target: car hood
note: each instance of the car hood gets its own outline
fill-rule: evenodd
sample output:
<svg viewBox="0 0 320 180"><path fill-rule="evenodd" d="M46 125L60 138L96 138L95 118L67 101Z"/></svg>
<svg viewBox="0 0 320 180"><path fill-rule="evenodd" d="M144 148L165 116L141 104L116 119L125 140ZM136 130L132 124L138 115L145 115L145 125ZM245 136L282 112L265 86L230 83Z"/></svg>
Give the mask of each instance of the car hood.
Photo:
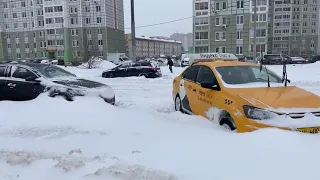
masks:
<svg viewBox="0 0 320 180"><path fill-rule="evenodd" d="M54 79L53 82L59 84L64 85L69 87L80 88L95 88L106 87L107 85L97 82L89 80L78 78L74 78L76 79Z"/></svg>
<svg viewBox="0 0 320 180"><path fill-rule="evenodd" d="M227 91L236 96L246 101L253 106L261 108L272 109L291 109L291 110L295 109L298 111L304 111L304 112L308 111L312 112L316 111L320 111L320 97L312 93L302 89L295 86L289 86L285 87L248 88L229 88Z"/></svg>

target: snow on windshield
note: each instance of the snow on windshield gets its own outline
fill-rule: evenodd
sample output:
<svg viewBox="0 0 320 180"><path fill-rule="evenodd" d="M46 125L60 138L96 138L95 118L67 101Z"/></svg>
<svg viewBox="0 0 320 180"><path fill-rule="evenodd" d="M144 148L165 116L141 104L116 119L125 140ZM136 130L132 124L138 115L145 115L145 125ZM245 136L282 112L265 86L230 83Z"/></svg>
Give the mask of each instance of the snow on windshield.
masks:
<svg viewBox="0 0 320 180"><path fill-rule="evenodd" d="M36 67L34 68L38 71L44 76L48 78L52 78L69 77L75 77L77 76L63 69L56 66L38 66L40 67Z"/></svg>
<svg viewBox="0 0 320 180"><path fill-rule="evenodd" d="M233 88L248 87L267 87L268 75L269 72L269 78L271 86L281 86L282 84L282 79L275 73L270 70L267 70L264 66L261 71L260 73L260 67L258 66L225 66L223 67L216 67L216 71L218 72L221 79L225 87Z"/></svg>

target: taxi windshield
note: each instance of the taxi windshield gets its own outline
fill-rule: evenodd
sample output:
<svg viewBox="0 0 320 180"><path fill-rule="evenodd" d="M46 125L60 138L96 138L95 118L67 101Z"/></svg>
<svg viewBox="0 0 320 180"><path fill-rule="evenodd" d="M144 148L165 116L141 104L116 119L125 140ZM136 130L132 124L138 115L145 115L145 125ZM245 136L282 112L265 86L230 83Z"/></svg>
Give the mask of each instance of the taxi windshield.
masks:
<svg viewBox="0 0 320 180"><path fill-rule="evenodd" d="M278 83L282 83L282 79L275 73L270 70L263 67L261 71L259 66L225 66L223 67L216 67L217 72L220 74L223 81L228 84L234 85L239 84L243 84L261 82L267 82L268 80L268 72L269 74L270 82Z"/></svg>

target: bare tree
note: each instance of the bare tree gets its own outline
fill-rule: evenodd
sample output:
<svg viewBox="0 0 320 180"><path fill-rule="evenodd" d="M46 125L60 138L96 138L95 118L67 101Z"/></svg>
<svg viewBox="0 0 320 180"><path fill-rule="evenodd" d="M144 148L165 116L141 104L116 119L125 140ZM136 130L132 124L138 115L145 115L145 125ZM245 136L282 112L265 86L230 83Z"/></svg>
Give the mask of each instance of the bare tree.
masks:
<svg viewBox="0 0 320 180"><path fill-rule="evenodd" d="M99 57L99 48L97 44L91 40L84 39L84 41L82 41L86 43L81 43L80 50L80 56L82 59L82 63L80 66L80 67L88 69L92 69L100 67L102 63L102 61Z"/></svg>

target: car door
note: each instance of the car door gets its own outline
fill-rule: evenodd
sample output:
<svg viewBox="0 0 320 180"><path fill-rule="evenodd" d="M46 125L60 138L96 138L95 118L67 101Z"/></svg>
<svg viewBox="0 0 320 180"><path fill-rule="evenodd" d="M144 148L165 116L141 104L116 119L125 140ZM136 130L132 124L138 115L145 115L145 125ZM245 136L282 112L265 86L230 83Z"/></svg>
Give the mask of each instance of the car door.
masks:
<svg viewBox="0 0 320 180"><path fill-rule="evenodd" d="M201 87L201 83L209 83L216 84L218 83L214 74L211 68L207 66L201 66L198 74L195 87L197 90L197 100L198 108L196 109L196 113L211 120L215 119L214 118L214 115L216 111L217 99L220 92L219 91L203 88Z"/></svg>
<svg viewBox="0 0 320 180"><path fill-rule="evenodd" d="M128 70L129 77L130 76L139 76L141 72L141 64L139 63L133 63L132 65Z"/></svg>
<svg viewBox="0 0 320 180"><path fill-rule="evenodd" d="M6 82L6 84L5 88L9 95L7 100L19 101L30 100L35 98L42 92L41 90L42 88L40 82L26 81L27 78L32 77L38 77L38 76L27 68L25 67L16 66L12 66L11 69L10 75L11 75Z"/></svg>
<svg viewBox="0 0 320 180"><path fill-rule="evenodd" d="M131 65L129 64L124 64L120 66L119 67L115 73L115 77L126 77L130 76L128 74L128 69L129 69Z"/></svg>
<svg viewBox="0 0 320 180"><path fill-rule="evenodd" d="M183 73L181 81L179 83L180 88L179 89L180 92L179 93L182 105L183 110L188 113L193 115L197 107L196 100L197 95L196 97L197 92L195 88L197 75L199 70L200 66L195 65L190 67Z"/></svg>
<svg viewBox="0 0 320 180"><path fill-rule="evenodd" d="M7 95L7 92L5 91L6 83L8 76L7 78L6 68L7 70L8 66L0 66L0 100L5 100Z"/></svg>

